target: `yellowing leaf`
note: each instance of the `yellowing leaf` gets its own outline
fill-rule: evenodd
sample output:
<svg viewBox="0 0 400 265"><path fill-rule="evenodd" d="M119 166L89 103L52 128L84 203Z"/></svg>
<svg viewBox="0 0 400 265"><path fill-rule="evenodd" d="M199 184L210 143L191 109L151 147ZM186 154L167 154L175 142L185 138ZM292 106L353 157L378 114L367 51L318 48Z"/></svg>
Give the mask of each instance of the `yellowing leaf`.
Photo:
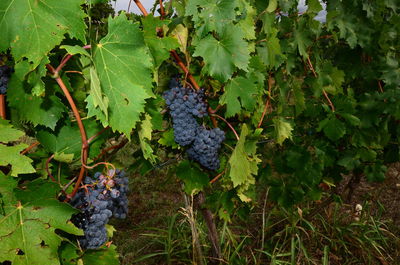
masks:
<svg viewBox="0 0 400 265"><path fill-rule="evenodd" d="M286 139L291 139L292 137L292 132L293 128L290 122L281 117L280 117L273 119L273 121L275 128L276 139L278 144L282 144Z"/></svg>
<svg viewBox="0 0 400 265"><path fill-rule="evenodd" d="M230 167L229 174L235 188L236 187L242 185L248 185L254 183L255 180L253 175L257 175L258 168L257 164L261 161L256 157L254 153L249 155L246 151L245 147L246 137L249 133L249 131L246 124L243 124L242 130L241 132L240 139L237 143L235 148L228 162Z"/></svg>

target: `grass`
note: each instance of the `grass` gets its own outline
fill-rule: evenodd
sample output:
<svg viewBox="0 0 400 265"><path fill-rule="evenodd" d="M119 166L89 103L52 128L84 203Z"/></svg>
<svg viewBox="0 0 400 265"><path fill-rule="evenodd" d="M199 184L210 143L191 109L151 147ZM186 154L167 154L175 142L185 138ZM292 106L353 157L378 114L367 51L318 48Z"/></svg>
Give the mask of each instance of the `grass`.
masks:
<svg viewBox="0 0 400 265"><path fill-rule="evenodd" d="M384 204L376 201L365 199L360 212L354 211L354 206L334 202L311 218L305 219L300 209L309 212L319 206L312 204L299 205L290 212L260 198L246 221L236 221L235 223L217 222L223 259L220 264L240 265L245 264L321 264L325 265L386 264L400 264L400 229L388 216ZM182 193L180 184L172 178L165 178L165 171L146 177L135 177L131 184L135 192L131 196L130 219L115 223L117 230L114 238L120 254L122 264L210 264L211 259L208 255L210 248L210 243L207 237L207 229L200 214L196 216ZM193 237L197 238L198 245L194 242Z"/></svg>

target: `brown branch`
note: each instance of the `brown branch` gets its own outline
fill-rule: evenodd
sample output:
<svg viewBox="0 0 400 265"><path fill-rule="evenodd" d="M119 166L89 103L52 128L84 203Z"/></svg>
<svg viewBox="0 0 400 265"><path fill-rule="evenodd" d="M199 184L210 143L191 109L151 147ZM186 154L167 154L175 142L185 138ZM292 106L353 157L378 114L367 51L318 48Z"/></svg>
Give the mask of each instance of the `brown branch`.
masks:
<svg viewBox="0 0 400 265"><path fill-rule="evenodd" d="M149 15L148 14L146 10L142 4L140 0L134 0L136 4L140 10L143 14L145 16Z"/></svg>
<svg viewBox="0 0 400 265"><path fill-rule="evenodd" d="M160 9L161 17L160 16L161 20L164 19L165 15L165 12L162 0L159 0Z"/></svg>
<svg viewBox="0 0 400 265"><path fill-rule="evenodd" d="M257 128L260 128L262 124L267 111L270 106L271 93L272 83L273 80L271 74L269 75L268 84L268 96L263 112L260 120L258 124Z"/></svg>
<svg viewBox="0 0 400 265"><path fill-rule="evenodd" d="M5 95L0 95L0 118L5 119L6 119L6 110Z"/></svg>
<svg viewBox="0 0 400 265"><path fill-rule="evenodd" d="M327 100L332 111L333 112L335 112L335 108L333 104L328 95L324 89L322 89L323 94L326 99ZM310 57L308 57L307 60L308 65L314 76L315 77L317 77L318 76L314 69L314 68L311 62Z"/></svg>
<svg viewBox="0 0 400 265"><path fill-rule="evenodd" d="M237 140L238 142L240 138L233 126L225 119L222 117L216 114L211 114L211 116L214 116L224 121L232 131L234 134Z"/></svg>
<svg viewBox="0 0 400 265"><path fill-rule="evenodd" d="M41 144L37 141L33 143L22 151L19 153L22 155L26 154L28 152L35 147Z"/></svg>
<svg viewBox="0 0 400 265"><path fill-rule="evenodd" d="M49 170L49 164L54 157L56 155L52 154L46 161L45 167L47 174L51 179L52 181L56 182L55 178L52 175Z"/></svg>

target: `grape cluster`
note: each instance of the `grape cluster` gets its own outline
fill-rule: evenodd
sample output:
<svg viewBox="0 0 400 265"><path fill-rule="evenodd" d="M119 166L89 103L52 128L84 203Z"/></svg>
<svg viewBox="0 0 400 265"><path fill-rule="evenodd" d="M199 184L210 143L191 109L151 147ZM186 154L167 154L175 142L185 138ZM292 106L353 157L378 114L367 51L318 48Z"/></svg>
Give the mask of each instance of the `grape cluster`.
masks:
<svg viewBox="0 0 400 265"><path fill-rule="evenodd" d="M7 89L10 76L12 72L12 68L6 65L2 65L4 66L0 66L0 95L2 95L6 94Z"/></svg>
<svg viewBox="0 0 400 265"><path fill-rule="evenodd" d="M198 91L185 87L180 84L178 79L172 79L170 83L170 89L164 93L164 98L170 110L170 114L172 118L174 131L174 138L177 143L182 146L189 146L187 151L189 158L197 161L203 166L214 171L219 168L218 150L220 149L222 142L225 138L224 132L218 128L210 130L207 129L198 124L196 117L201 118L207 115L207 104L205 103L203 90Z"/></svg>
<svg viewBox="0 0 400 265"><path fill-rule="evenodd" d="M198 161L202 165L212 170L218 170L220 162L218 156L218 150L220 149L221 145L225 138L225 133L221 129L217 128L211 129L213 130L208 130L203 127L199 127L197 131L197 136L192 145L187 151L189 158Z"/></svg>
<svg viewBox="0 0 400 265"><path fill-rule="evenodd" d="M198 125L195 117L204 117L207 113L207 106L204 100L204 92L197 93L191 89L180 85L177 79L172 79L170 83L170 89L164 93L164 98L169 109L173 120L174 138L177 143L182 146L190 145L196 137L196 132Z"/></svg>
<svg viewBox="0 0 400 265"><path fill-rule="evenodd" d="M107 232L105 226L111 217L122 219L126 217L128 209L128 201L127 197L128 187L128 179L125 175L125 171L115 170L117 171L110 170L106 177L98 171L92 178L86 177L84 181L85 189L80 189L72 199L70 203L74 208L81 210L81 212L73 216L71 220L77 227L84 230L84 236L79 238L80 245L86 249L97 249L107 241Z"/></svg>

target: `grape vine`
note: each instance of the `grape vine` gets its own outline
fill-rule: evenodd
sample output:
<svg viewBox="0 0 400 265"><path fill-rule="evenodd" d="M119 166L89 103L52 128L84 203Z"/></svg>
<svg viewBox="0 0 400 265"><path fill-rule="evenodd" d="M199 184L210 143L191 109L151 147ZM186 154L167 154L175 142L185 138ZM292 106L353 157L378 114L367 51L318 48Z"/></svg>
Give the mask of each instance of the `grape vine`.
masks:
<svg viewBox="0 0 400 265"><path fill-rule="evenodd" d="M115 11L107 0L26 1L22 6L19 1L1 0L0 5L0 54L7 54L7 62L0 62L0 203L0 262L11 261L16 264L94 264L84 260L94 252L106 256L106 264L118 264L117 253L107 232L110 218L126 218L128 210L128 177L146 178L145 173L154 168L168 167L184 185L184 192L203 198L208 208L202 206L213 247L217 245L214 217L230 221L240 212L249 211L260 196L259 189L268 188L268 200L291 211L300 202L320 199L342 180L342 175L354 173L370 181L383 181L389 163L400 160L399 137L400 127L399 6L389 1L371 3L359 0L343 1L224 0L213 2L200 0L168 1L154 0L154 9L146 10L139 0L134 1L142 14ZM220 260L220 250L213 248L213 260ZM111 171L115 167L128 169ZM209 195L216 200L205 200Z"/></svg>

